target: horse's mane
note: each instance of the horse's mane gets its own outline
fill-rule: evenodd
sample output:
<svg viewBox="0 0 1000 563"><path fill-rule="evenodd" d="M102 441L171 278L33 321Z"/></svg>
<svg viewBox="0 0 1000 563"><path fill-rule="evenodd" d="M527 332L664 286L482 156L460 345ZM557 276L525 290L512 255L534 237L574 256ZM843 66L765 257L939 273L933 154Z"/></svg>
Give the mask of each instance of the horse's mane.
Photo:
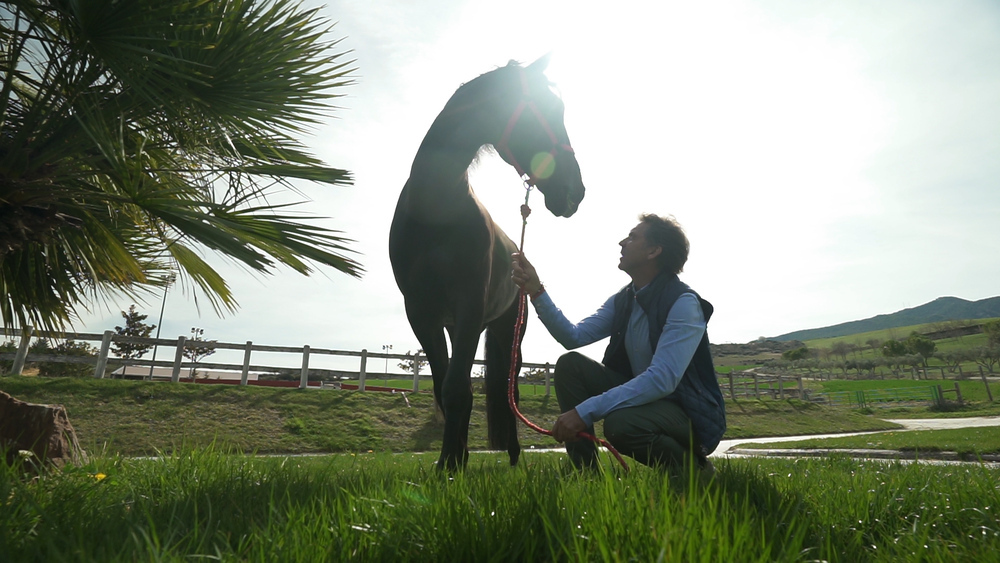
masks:
<svg viewBox="0 0 1000 563"><path fill-rule="evenodd" d="M490 86L490 78L496 78L502 76L501 71L514 68L521 68L521 64L511 59L506 66L501 67L497 67L490 71L486 72L471 80L460 85L447 103L445 109L456 104L465 103L468 98L480 95L482 89Z"/></svg>

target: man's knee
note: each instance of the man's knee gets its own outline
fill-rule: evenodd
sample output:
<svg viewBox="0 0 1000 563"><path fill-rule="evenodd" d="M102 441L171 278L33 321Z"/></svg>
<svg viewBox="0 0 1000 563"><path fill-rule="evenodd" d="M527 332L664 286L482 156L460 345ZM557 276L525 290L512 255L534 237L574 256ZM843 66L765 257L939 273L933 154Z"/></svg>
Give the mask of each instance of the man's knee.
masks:
<svg viewBox="0 0 1000 563"><path fill-rule="evenodd" d="M637 430L627 415L621 411L614 411L605 418L603 426L604 434L608 441L617 449L622 450L622 449L631 450L637 438Z"/></svg>
<svg viewBox="0 0 1000 563"><path fill-rule="evenodd" d="M556 363L554 373L554 382L557 389L562 387L580 372L580 366L590 361L587 357L577 352L569 352L559 357Z"/></svg>

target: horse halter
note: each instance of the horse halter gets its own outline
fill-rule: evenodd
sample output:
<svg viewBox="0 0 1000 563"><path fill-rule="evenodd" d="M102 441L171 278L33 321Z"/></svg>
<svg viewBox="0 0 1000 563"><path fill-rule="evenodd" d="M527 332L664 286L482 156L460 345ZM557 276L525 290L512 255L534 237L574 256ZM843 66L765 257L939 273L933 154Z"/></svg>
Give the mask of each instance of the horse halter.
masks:
<svg viewBox="0 0 1000 563"><path fill-rule="evenodd" d="M550 125L535 103L530 94L524 69L518 68L522 86L522 98L510 117L500 140L495 146L500 154L513 166L528 188L533 187L539 178L535 176L530 162L526 173L510 149L509 142L512 133L526 108L531 110L539 124L548 136L552 144L552 148L548 151L547 158L539 168L544 170L549 164L555 160L556 150L561 149L573 155L574 149L568 144L560 143L556 137Z"/></svg>

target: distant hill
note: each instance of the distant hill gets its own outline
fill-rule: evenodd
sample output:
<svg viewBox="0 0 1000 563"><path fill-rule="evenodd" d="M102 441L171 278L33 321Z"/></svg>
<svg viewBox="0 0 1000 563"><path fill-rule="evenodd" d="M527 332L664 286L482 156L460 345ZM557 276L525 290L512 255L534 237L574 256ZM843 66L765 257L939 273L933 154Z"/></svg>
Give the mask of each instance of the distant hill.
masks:
<svg viewBox="0 0 1000 563"><path fill-rule="evenodd" d="M1000 317L1000 296L974 301L970 301L954 297L942 297L928 303L889 314L878 315L867 319L848 322L821 328L796 331L772 338L778 341L798 340L803 341L824 338L834 338L872 331L904 327L919 324L969 319L978 319Z"/></svg>

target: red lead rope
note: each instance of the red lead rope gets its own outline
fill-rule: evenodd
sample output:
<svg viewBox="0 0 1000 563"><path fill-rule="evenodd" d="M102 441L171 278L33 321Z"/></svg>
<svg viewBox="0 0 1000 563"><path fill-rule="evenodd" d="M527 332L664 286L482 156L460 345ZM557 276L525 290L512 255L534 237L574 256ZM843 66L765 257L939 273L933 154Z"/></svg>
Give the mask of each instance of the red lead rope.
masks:
<svg viewBox="0 0 1000 563"><path fill-rule="evenodd" d="M515 391L517 379L517 365L520 358L520 344L526 322L526 310L527 296L523 289L519 291L518 302L518 314L516 320L514 337L511 355L508 392L508 400L511 410L520 421L533 430L542 434L552 436L552 432L533 423L519 411L515 398ZM608 442L581 430L576 436L602 445L615 456L626 472L630 469L619 452ZM527 218L530 213L530 209L527 204L531 186L527 185L525 203L521 206L522 228L519 250L523 253L525 231Z"/></svg>

